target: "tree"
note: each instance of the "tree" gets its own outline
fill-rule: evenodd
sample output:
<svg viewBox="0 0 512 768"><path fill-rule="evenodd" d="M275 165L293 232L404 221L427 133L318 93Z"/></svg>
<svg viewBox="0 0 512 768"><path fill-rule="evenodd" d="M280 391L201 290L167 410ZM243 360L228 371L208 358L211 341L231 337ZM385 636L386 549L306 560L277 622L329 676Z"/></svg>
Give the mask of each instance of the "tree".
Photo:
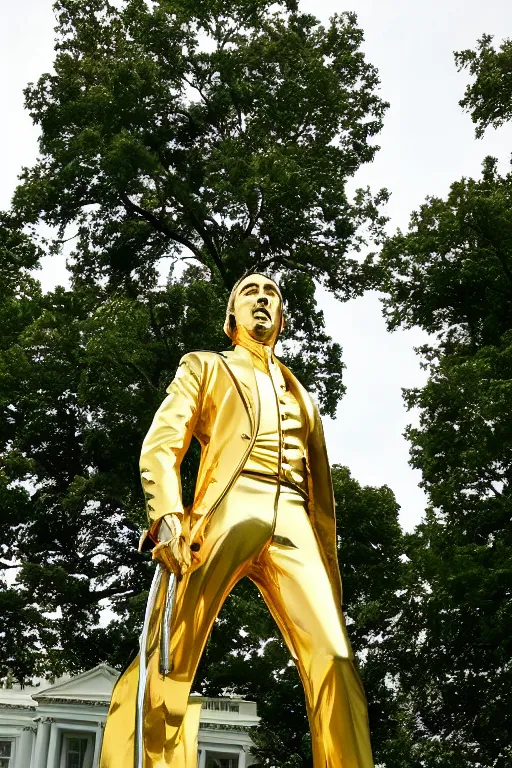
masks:
<svg viewBox="0 0 512 768"><path fill-rule="evenodd" d="M398 519L399 506L391 489L386 486L378 488L362 486L353 478L346 467L335 465L332 470L339 545L339 563L343 581L344 609L354 650L360 661L362 677L369 705L370 730L376 764L410 768L399 745L407 729L402 721L401 706L392 682L396 672L390 647L395 631L395 622L401 606L400 591L403 585L403 568L404 538Z"/></svg>
<svg viewBox="0 0 512 768"><path fill-rule="evenodd" d="M460 101L460 105L471 113L472 119L476 126L476 137L481 137L489 126L497 128L503 125L512 118L512 41L508 39L503 41L498 51L492 45L493 37L489 35L483 35L478 42L477 50L468 49L454 54L459 71L466 68L474 79L467 87L464 98Z"/></svg>
<svg viewBox="0 0 512 768"><path fill-rule="evenodd" d="M512 628L512 424L512 219L511 212L512 174L499 175L495 159L486 158L481 179L464 179L453 184L446 199L431 198L412 216L408 233L397 232L384 246L380 265L385 275L385 311L390 327L418 325L432 335L432 343L421 350L430 377L425 387L405 392L407 407L420 409L419 427L408 428L413 466L421 470L429 501L426 518L407 542L408 563L401 611L397 619L394 655L405 706L413 714L414 754L426 765L505 767L510 764L512 739L506 715L512 704L511 632ZM498 55L490 46L490 38L482 38L478 52L457 53L458 66L469 66L476 80L468 86L462 105L472 109L479 136L487 124L497 125L509 115L506 97L508 42Z"/></svg>
<svg viewBox="0 0 512 768"><path fill-rule="evenodd" d="M20 595L13 585L17 572L18 561L15 554L17 529L26 524L30 517L29 494L24 486L12 481L21 465L26 465L26 461L15 450L0 463L0 507L2 511L0 518L1 539L0 550L0 607L2 644L0 651L0 683L7 684L9 679L24 682L42 669L38 640L43 637L47 640L47 623L25 595ZM37 283L21 265L33 266L37 263L39 254L28 236L23 234L15 218L3 213L0 217L0 281L2 288L0 295L0 320L3 331L0 341L0 357L4 360L14 361L16 353L13 347L19 336L38 314L42 297ZM15 409L10 398L6 393L13 381L13 372L0 365L1 392L0 400L3 417L0 423L0 433L5 440L13 422Z"/></svg>
<svg viewBox="0 0 512 768"><path fill-rule="evenodd" d="M77 279L109 279L113 285L147 282L161 257L192 259L228 288L246 269L267 268L307 273L343 298L359 293L365 272L349 253L363 244L363 225L379 234L378 203L386 196L359 190L353 203L348 200L344 185L361 164L372 160L378 147L369 141L379 132L386 105L377 94L378 76L361 52L362 33L353 14L335 15L326 29L312 16L298 12L296 1L234 0L160 0L150 5L143 0L128 0L114 5L107 0L59 0L55 4L58 22L55 74L47 74L26 90L26 104L40 130L40 160L24 173L13 203L25 223L42 221L58 229L61 239L68 230L76 240L71 262Z"/></svg>

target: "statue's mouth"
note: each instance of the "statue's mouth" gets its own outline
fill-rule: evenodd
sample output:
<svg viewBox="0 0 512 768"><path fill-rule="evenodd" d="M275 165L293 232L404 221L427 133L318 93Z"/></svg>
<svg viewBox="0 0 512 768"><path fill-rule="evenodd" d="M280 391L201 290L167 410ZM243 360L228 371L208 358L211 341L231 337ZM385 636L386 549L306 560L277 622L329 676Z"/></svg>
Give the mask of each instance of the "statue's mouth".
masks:
<svg viewBox="0 0 512 768"><path fill-rule="evenodd" d="M257 319L258 315L262 316L266 319L271 320L271 317L269 312L265 308L259 307L254 310L253 311L253 316Z"/></svg>

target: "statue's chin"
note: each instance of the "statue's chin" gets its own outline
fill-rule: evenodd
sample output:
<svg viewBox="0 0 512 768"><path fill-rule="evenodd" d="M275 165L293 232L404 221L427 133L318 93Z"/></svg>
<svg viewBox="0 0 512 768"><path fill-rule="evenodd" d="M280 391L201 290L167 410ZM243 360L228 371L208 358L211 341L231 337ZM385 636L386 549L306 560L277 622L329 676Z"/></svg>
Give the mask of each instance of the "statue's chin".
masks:
<svg viewBox="0 0 512 768"><path fill-rule="evenodd" d="M270 340L272 336L273 329L263 324L258 323L251 330L247 329L249 334L257 341L264 342Z"/></svg>

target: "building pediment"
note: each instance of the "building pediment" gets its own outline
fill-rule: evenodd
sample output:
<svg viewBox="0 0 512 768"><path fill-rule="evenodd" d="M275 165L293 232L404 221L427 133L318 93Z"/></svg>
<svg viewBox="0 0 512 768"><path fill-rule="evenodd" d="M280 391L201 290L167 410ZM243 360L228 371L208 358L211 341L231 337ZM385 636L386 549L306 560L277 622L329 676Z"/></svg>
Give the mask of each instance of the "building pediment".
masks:
<svg viewBox="0 0 512 768"><path fill-rule="evenodd" d="M66 680L58 681L53 685L40 690L36 693L32 693L32 698L40 702L46 702L54 700L60 703L64 701L87 703L102 702L109 703L113 688L119 676L119 672L107 664L100 664L93 669Z"/></svg>

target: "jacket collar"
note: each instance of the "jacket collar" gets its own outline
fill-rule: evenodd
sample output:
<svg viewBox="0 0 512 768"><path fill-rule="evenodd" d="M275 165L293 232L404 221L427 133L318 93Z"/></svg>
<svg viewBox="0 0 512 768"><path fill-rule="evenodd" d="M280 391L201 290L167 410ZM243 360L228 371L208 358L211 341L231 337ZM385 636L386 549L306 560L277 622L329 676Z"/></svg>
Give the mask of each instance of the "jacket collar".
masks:
<svg viewBox="0 0 512 768"><path fill-rule="evenodd" d="M253 422L253 426L259 424L259 412L260 408L259 397L254 369L254 364L251 352L247 349L237 344L230 350L224 353L223 356L232 374L239 385L241 394L245 402L251 416Z"/></svg>
<svg viewBox="0 0 512 768"><path fill-rule="evenodd" d="M268 345L262 342L255 340L243 326L237 326L233 333L233 344L236 345L235 348L241 347L247 350L251 353L253 365L254 365L265 373L269 373L269 357L273 358L273 345Z"/></svg>

